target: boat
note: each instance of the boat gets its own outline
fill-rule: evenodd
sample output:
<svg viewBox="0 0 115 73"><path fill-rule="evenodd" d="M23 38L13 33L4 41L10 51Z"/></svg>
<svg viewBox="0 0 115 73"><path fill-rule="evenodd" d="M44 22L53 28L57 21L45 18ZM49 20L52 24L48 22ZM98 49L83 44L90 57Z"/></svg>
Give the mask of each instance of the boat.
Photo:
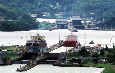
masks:
<svg viewBox="0 0 115 73"><path fill-rule="evenodd" d="M21 55L20 59L17 60L26 60L36 58L39 54L40 56L43 52L47 52L47 44L45 38L44 40L45 37L38 34L30 37L32 38L29 40L27 40L25 47L22 54Z"/></svg>
<svg viewBox="0 0 115 73"><path fill-rule="evenodd" d="M43 51L41 50L47 48L47 44L44 38L45 37L38 34L34 36L31 36L31 40L28 40L26 43L26 48L27 52L36 53Z"/></svg>
<svg viewBox="0 0 115 73"><path fill-rule="evenodd" d="M71 34L67 36L63 44L63 46L68 47L77 47L79 43L77 40L77 36L72 34Z"/></svg>

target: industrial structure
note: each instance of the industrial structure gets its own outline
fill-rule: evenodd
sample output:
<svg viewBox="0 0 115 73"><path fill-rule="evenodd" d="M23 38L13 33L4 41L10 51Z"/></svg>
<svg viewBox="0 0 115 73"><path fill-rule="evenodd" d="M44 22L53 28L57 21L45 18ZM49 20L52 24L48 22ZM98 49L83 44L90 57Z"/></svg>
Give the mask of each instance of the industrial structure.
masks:
<svg viewBox="0 0 115 73"><path fill-rule="evenodd" d="M77 36L76 36L72 34L67 36L67 38L65 40L53 45L48 48L47 49L47 45L43 36L40 36L38 33L37 36L33 36L31 37L32 39L28 41L27 41L25 49L24 54L21 55L23 56L19 59L17 60L21 60L26 58L27 59L28 57L29 61L26 65L25 65L19 68L17 68L17 71L22 72L22 71L26 71L32 68L41 63L46 63L50 62L51 61L50 60L54 60L55 63L57 60L63 59L65 58L64 55L65 57L64 53L62 57L61 51L60 53L52 52L53 51L57 49L60 49L62 46L62 48L71 47L68 49L66 49L66 53L69 49L70 50L73 48L78 47L78 45ZM51 62L53 63L52 61Z"/></svg>

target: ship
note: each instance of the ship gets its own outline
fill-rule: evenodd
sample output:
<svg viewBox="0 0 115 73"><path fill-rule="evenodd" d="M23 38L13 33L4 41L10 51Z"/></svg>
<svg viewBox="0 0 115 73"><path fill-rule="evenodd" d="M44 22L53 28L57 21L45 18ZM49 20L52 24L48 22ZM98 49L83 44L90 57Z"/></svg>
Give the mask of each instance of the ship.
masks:
<svg viewBox="0 0 115 73"><path fill-rule="evenodd" d="M25 59L23 60L35 58L39 55L40 55L45 52L47 52L47 44L45 38L45 37L38 34L30 37L32 38L29 40L27 40L25 47L22 54L21 55L20 59L18 60L22 60Z"/></svg>
<svg viewBox="0 0 115 73"><path fill-rule="evenodd" d="M62 62L60 61L64 58L63 57L67 59L67 57L60 53L49 53L52 51L57 49L61 47L71 47L73 48L78 46L77 36L76 36L72 34L67 36L66 40L62 41L61 41L58 43L53 45L49 48L47 48L47 44L45 40L44 41L44 37L39 35L38 33L37 36L31 36L31 40L29 40L26 42L25 51L25 55L24 53L23 57L29 58L29 62L25 65L19 68L18 67L16 71L20 72L29 70L34 67L40 64L51 64L59 66L61 65L62 67L63 65L66 66L64 65L68 66L72 66L73 65L64 64L62 65L62 63L57 63L57 61L58 61ZM77 65L78 67L78 64L74 65L76 66Z"/></svg>
<svg viewBox="0 0 115 73"><path fill-rule="evenodd" d="M73 34L69 34L71 35L68 35L64 41L63 46L66 47L78 47L79 45L79 43L77 39L77 36Z"/></svg>
<svg viewBox="0 0 115 73"><path fill-rule="evenodd" d="M44 51L45 48L47 48L47 44L45 38L44 40L45 37L38 34L35 36L31 36L31 40L28 40L26 43L26 47L25 47L28 53L38 53L42 51Z"/></svg>

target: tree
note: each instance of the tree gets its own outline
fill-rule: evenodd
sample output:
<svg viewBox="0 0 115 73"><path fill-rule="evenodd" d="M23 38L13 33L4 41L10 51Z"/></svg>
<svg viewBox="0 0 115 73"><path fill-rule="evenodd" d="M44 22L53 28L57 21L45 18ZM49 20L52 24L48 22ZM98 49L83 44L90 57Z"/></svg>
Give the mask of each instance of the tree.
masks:
<svg viewBox="0 0 115 73"><path fill-rule="evenodd" d="M109 62L115 64L115 49L111 49L113 50L110 50L107 56L107 58Z"/></svg>
<svg viewBox="0 0 115 73"><path fill-rule="evenodd" d="M80 55L85 57L88 56L89 56L89 52L87 51L85 47L82 47L80 51L79 52Z"/></svg>

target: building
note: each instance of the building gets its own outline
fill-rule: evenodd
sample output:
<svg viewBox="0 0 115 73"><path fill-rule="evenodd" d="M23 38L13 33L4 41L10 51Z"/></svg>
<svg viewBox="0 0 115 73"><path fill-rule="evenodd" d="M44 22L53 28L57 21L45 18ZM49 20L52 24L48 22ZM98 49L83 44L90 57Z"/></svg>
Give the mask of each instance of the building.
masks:
<svg viewBox="0 0 115 73"><path fill-rule="evenodd" d="M88 19L83 20L86 22L84 22L85 26L85 30L86 29L96 30L100 28L95 25L97 24L96 21Z"/></svg>
<svg viewBox="0 0 115 73"><path fill-rule="evenodd" d="M58 29L67 29L68 27L68 23L67 19L56 19L56 24Z"/></svg>
<svg viewBox="0 0 115 73"><path fill-rule="evenodd" d="M80 16L72 16L71 21L71 26L72 24L73 28L80 29L84 29L85 28L83 24L81 23L82 19L81 20Z"/></svg>

